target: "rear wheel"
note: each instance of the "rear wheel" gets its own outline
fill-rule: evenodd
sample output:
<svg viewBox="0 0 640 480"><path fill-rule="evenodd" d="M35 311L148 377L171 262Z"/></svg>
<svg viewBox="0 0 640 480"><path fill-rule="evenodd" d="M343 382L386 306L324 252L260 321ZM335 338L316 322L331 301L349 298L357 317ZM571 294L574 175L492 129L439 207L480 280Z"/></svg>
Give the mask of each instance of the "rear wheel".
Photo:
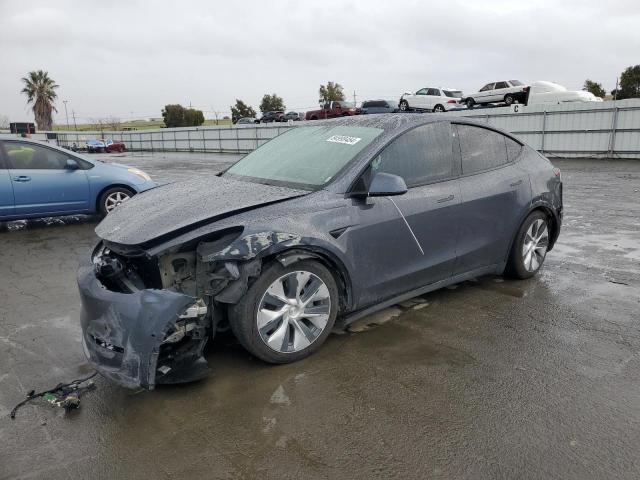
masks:
<svg viewBox="0 0 640 480"><path fill-rule="evenodd" d="M532 277L542 267L549 245L549 221L547 215L540 211L533 211L525 220L521 226L517 234L510 254L505 272L509 276L521 279Z"/></svg>
<svg viewBox="0 0 640 480"><path fill-rule="evenodd" d="M515 99L513 95L509 94L507 94L504 99L504 101L508 106L512 105L515 101Z"/></svg>
<svg viewBox="0 0 640 480"><path fill-rule="evenodd" d="M434 107L433 111L437 113L441 113L445 111L444 107L441 105L439 104Z"/></svg>
<svg viewBox="0 0 640 480"><path fill-rule="evenodd" d="M98 205L100 213L105 216L118 206L131 198L135 194L131 190L124 187L112 187L104 192L101 196Z"/></svg>
<svg viewBox="0 0 640 480"><path fill-rule="evenodd" d="M250 353L267 362L274 363L290 363L306 357L316 351L323 343L330 333L336 318L338 309L339 295L335 280L329 270L320 263L312 261L302 261L285 267L277 262L272 262L249 288L242 301L229 308L229 319L232 330L240 342Z"/></svg>
<svg viewBox="0 0 640 480"><path fill-rule="evenodd" d="M467 98L466 103L467 108L472 109L475 103L474 99L472 98Z"/></svg>

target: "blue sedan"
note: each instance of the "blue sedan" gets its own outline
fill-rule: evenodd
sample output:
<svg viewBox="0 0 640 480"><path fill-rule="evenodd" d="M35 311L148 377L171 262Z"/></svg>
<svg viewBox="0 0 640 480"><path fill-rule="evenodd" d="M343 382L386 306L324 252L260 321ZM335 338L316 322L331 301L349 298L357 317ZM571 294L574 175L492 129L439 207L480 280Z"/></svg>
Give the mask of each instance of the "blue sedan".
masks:
<svg viewBox="0 0 640 480"><path fill-rule="evenodd" d="M40 142L18 139L0 140L0 221L61 215L98 213L105 215L137 193L157 186L146 173L136 168L115 164L110 164L97 160L89 160L69 151Z"/></svg>

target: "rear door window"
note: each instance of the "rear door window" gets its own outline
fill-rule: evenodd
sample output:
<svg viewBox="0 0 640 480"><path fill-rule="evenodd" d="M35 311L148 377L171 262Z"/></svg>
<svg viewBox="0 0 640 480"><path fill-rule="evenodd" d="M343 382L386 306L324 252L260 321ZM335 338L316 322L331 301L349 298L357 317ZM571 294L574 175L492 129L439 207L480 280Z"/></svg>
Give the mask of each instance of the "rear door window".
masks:
<svg viewBox="0 0 640 480"><path fill-rule="evenodd" d="M385 148L372 162L372 171L394 174L402 177L409 188L448 179L454 176L454 163L452 157L453 143L451 125L447 122L439 122L418 127L402 135Z"/></svg>
<svg viewBox="0 0 640 480"><path fill-rule="evenodd" d="M495 85L494 89L501 89L508 88L508 86L506 82L497 82Z"/></svg>
<svg viewBox="0 0 640 480"><path fill-rule="evenodd" d="M462 171L463 175L467 175L499 167L508 164L506 141L505 136L495 131L475 126L458 124L456 126L458 133L462 163Z"/></svg>
<svg viewBox="0 0 640 480"><path fill-rule="evenodd" d="M429 88L428 91L427 95L434 96L440 96L440 94L439 90L434 88Z"/></svg>

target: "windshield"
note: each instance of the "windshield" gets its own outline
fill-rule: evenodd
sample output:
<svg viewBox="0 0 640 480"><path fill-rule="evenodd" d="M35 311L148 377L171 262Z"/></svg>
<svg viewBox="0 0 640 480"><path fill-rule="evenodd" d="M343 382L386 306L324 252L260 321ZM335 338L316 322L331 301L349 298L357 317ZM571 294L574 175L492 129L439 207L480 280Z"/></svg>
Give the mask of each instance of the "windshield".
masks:
<svg viewBox="0 0 640 480"><path fill-rule="evenodd" d="M463 93L461 91L451 90L443 90L446 96L448 97L457 98L461 98L463 97Z"/></svg>
<svg viewBox="0 0 640 480"><path fill-rule="evenodd" d="M523 83L518 80L510 80L511 85L514 86L523 86Z"/></svg>
<svg viewBox="0 0 640 480"><path fill-rule="evenodd" d="M250 153L234 165L224 174L233 177L242 177L246 180L275 185L283 185L312 190L316 190L333 180L338 172L343 168L384 130L376 128L345 126L311 126L294 128L277 137Z"/></svg>

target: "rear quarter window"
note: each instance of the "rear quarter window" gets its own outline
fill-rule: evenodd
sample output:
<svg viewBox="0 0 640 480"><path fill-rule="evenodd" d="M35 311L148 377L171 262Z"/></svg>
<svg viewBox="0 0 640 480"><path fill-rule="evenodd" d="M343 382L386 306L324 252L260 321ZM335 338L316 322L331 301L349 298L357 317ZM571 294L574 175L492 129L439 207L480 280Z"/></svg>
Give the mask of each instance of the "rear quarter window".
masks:
<svg viewBox="0 0 640 480"><path fill-rule="evenodd" d="M523 146L514 140L508 137L503 137L505 138L507 153L507 157L509 162L514 162L519 156L522 151Z"/></svg>

